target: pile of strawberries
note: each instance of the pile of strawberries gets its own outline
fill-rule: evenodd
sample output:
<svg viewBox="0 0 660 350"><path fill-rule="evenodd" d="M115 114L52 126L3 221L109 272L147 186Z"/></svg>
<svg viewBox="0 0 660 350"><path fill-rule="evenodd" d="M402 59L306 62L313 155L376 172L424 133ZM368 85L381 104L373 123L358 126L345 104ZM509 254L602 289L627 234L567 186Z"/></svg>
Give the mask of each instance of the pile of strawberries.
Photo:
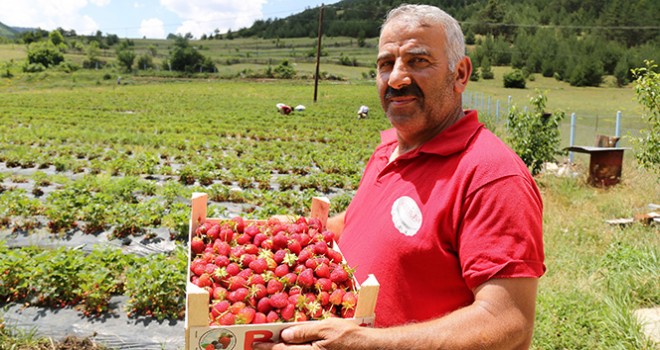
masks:
<svg viewBox="0 0 660 350"><path fill-rule="evenodd" d="M354 316L357 299L352 269L344 262L341 253L332 248L334 233L324 229L320 220L315 218L306 219L302 217L292 223L285 223L275 218L264 221L247 222L239 216L228 220L200 223L191 241L191 282L207 290L210 295L210 325L258 324L263 323L302 321L336 317L350 318Z"/></svg>

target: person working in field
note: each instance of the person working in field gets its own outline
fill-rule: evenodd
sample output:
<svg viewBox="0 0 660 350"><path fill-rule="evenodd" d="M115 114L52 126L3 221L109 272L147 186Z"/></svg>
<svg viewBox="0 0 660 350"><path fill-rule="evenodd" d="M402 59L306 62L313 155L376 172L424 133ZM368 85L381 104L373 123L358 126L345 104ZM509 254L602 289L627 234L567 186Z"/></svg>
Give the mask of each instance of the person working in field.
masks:
<svg viewBox="0 0 660 350"><path fill-rule="evenodd" d="M359 187L346 212L328 220L328 228L338 235L338 243L347 261L356 268L356 278L361 282L374 273L381 286L376 307L375 328L364 328L344 319L330 319L285 329L278 344L255 344L255 349L285 350L290 349L524 349L529 347L532 339L538 278L545 272L542 232L542 200L534 180L519 157L478 121L477 112L462 110L461 94L465 89L472 71L471 61L465 54L463 34L456 20L438 8L425 5L404 5L390 12L381 30L377 60L377 86L383 108L393 128L381 133L382 141L369 160Z"/></svg>

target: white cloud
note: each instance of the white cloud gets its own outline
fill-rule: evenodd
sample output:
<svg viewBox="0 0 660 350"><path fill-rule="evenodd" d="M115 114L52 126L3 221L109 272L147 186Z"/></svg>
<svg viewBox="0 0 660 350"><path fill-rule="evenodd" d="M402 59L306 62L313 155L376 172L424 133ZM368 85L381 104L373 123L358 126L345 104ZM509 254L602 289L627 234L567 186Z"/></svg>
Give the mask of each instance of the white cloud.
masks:
<svg viewBox="0 0 660 350"><path fill-rule="evenodd" d="M65 29L74 29L80 34L89 34L95 32L99 27L96 21L88 16L82 16L79 12L88 5L88 0L65 0L53 1L47 0L17 1L0 1L0 13L7 16L0 16L0 21L8 25L24 27L38 27L47 30L52 30L58 27ZM109 3L109 0L93 0L97 3Z"/></svg>
<svg viewBox="0 0 660 350"><path fill-rule="evenodd" d="M190 33L199 38L203 34L209 34L218 28L222 33L229 29L236 30L245 27L251 26L255 20L262 18L262 6L267 2L265 0L160 0L161 5L173 12L182 19L182 25L176 29L177 33L182 34Z"/></svg>
<svg viewBox="0 0 660 350"><path fill-rule="evenodd" d="M90 0L90 3L97 5L95 6L103 7L110 4L111 0Z"/></svg>
<svg viewBox="0 0 660 350"><path fill-rule="evenodd" d="M163 21L157 18L151 18L146 20L142 20L139 31L141 37L156 39L161 39L165 38L165 32L164 25Z"/></svg>

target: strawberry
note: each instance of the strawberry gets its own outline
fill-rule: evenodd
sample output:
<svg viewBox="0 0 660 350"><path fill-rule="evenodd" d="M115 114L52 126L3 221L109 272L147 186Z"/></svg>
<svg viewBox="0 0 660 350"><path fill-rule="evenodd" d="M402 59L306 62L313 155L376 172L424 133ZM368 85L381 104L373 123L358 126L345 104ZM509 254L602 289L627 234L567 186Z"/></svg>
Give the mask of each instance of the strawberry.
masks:
<svg viewBox="0 0 660 350"><path fill-rule="evenodd" d="M284 264L280 265L279 265L274 269L275 276L279 277L283 277L284 276L290 272L289 267L288 265Z"/></svg>
<svg viewBox="0 0 660 350"><path fill-rule="evenodd" d="M290 251L295 254L299 254L301 252L302 248L302 246L299 240L293 239L289 239L287 243L287 247L289 250Z"/></svg>
<svg viewBox="0 0 660 350"><path fill-rule="evenodd" d="M257 274L261 274L262 273L268 268L268 264L266 260L262 258L259 258L252 261L248 264L249 268Z"/></svg>
<svg viewBox="0 0 660 350"><path fill-rule="evenodd" d="M213 243L213 248L214 252L222 256L224 256L228 257L231 251L231 247L230 247L229 243L226 242L219 239L216 239Z"/></svg>
<svg viewBox="0 0 660 350"><path fill-rule="evenodd" d="M357 297L355 293L351 291L347 291L344 295L342 299L342 309L354 309L357 303Z"/></svg>
<svg viewBox="0 0 660 350"><path fill-rule="evenodd" d="M339 284L348 280L349 278L349 273L344 269L343 265L336 265L338 266L334 268L330 274L330 279L334 282L338 284Z"/></svg>
<svg viewBox="0 0 660 350"><path fill-rule="evenodd" d="M253 237L257 234L260 233L260 230L258 226L254 224L253 224L246 227L244 229L244 233L248 235L249 237Z"/></svg>
<svg viewBox="0 0 660 350"><path fill-rule="evenodd" d="M231 263L226 267L226 271L230 276L234 276L238 275L239 272L240 274L241 269L239 265L235 263Z"/></svg>
<svg viewBox="0 0 660 350"><path fill-rule="evenodd" d="M346 309L342 308L341 313L342 318L353 318L355 315L355 309Z"/></svg>
<svg viewBox="0 0 660 350"><path fill-rule="evenodd" d="M273 310L270 310L266 315L266 319L268 323L274 323L279 321L280 319L279 314Z"/></svg>
<svg viewBox="0 0 660 350"><path fill-rule="evenodd" d="M206 247L206 244L205 244L203 239L199 237L193 237L191 241L191 250L194 255L198 255L203 253Z"/></svg>
<svg viewBox="0 0 660 350"><path fill-rule="evenodd" d="M257 303L257 310L262 313L267 314L274 307L272 307L270 299L267 297L262 297Z"/></svg>
<svg viewBox="0 0 660 350"><path fill-rule="evenodd" d="M296 284L297 279L298 275L295 273L291 272L282 277L282 283L283 283L287 286L292 286Z"/></svg>
<svg viewBox="0 0 660 350"><path fill-rule="evenodd" d="M212 285L212 281L210 275L206 273L204 273L198 278L197 283L198 286L203 288L206 287L211 287Z"/></svg>
<svg viewBox="0 0 660 350"><path fill-rule="evenodd" d="M319 241L314 244L314 253L318 255L322 255L326 254L328 247L327 243L324 241Z"/></svg>
<svg viewBox="0 0 660 350"><path fill-rule="evenodd" d="M346 291L342 289L336 289L331 293L329 298L329 302L334 305L341 305L342 303L343 298Z"/></svg>
<svg viewBox="0 0 660 350"><path fill-rule="evenodd" d="M235 316L233 313L229 312L228 312L226 313L225 313L217 319L220 324L226 326L235 324Z"/></svg>
<svg viewBox="0 0 660 350"><path fill-rule="evenodd" d="M216 224L215 224L208 228L206 232L206 236L212 241L213 241L218 238L220 231L220 226Z"/></svg>
<svg viewBox="0 0 660 350"><path fill-rule="evenodd" d="M326 278L319 278L318 280L317 278L315 285L316 289L320 292L323 291L328 292L332 290L336 285L330 279Z"/></svg>
<svg viewBox="0 0 660 350"><path fill-rule="evenodd" d="M288 306L287 294L283 292L278 292L270 296L270 302L271 306L277 309L284 308L287 304Z"/></svg>
<svg viewBox="0 0 660 350"><path fill-rule="evenodd" d="M314 275L314 271L310 268L307 268L301 272L298 276L297 280L297 284L303 287L310 288L314 285L315 281Z"/></svg>
<svg viewBox="0 0 660 350"><path fill-rule="evenodd" d="M250 292L247 288L239 288L237 289L229 292L226 296L227 300L228 300L233 303L245 301L248 297Z"/></svg>
<svg viewBox="0 0 660 350"><path fill-rule="evenodd" d="M326 255L333 263L338 264L342 263L343 259L342 254L337 251L331 248L328 248L326 254Z"/></svg>
<svg viewBox="0 0 660 350"><path fill-rule="evenodd" d="M246 307L246 304L244 302L238 301L233 303L232 303L229 308L229 312L235 315L237 314Z"/></svg>
<svg viewBox="0 0 660 350"><path fill-rule="evenodd" d="M326 230L322 232L323 239L327 244L331 244L334 240L335 239L335 235L333 232Z"/></svg>
<svg viewBox="0 0 660 350"><path fill-rule="evenodd" d="M228 278L228 289L231 291L237 290L238 288L242 288L247 286L247 280L244 278L240 276L233 276Z"/></svg>
<svg viewBox="0 0 660 350"><path fill-rule="evenodd" d="M269 294L265 285L263 284L255 284L250 287L250 296L254 297L257 299L261 299L265 297L265 296Z"/></svg>
<svg viewBox="0 0 660 350"><path fill-rule="evenodd" d="M252 237L250 236L246 233L242 234L237 235L236 242L237 244L242 245L248 244L248 243L252 241Z"/></svg>
<svg viewBox="0 0 660 350"><path fill-rule="evenodd" d="M308 226L310 229L321 230L322 228L322 223L320 219L318 218L310 218L308 221Z"/></svg>
<svg viewBox="0 0 660 350"><path fill-rule="evenodd" d="M322 278L329 278L331 273L330 268L328 264L324 262L322 262L315 268L314 272L317 277Z"/></svg>
<svg viewBox="0 0 660 350"><path fill-rule="evenodd" d="M226 296L227 292L228 291L224 288L220 286L217 286L213 288L213 290L212 295L211 295L214 300L224 300Z"/></svg>
<svg viewBox="0 0 660 350"><path fill-rule="evenodd" d="M265 314L261 312L257 312L255 315L254 319L252 322L252 324L263 324L268 322L266 314Z"/></svg>
<svg viewBox="0 0 660 350"><path fill-rule="evenodd" d="M326 306L330 304L330 296L329 292L325 291L320 291L322 292L319 292L317 299L321 305L325 307Z"/></svg>
<svg viewBox="0 0 660 350"><path fill-rule="evenodd" d="M236 216L229 219L235 223L235 228L236 232L241 233L243 233L245 228L245 223L243 218L239 216Z"/></svg>
<svg viewBox="0 0 660 350"><path fill-rule="evenodd" d="M274 294L283 291L284 287L283 283L276 279L272 279L267 282L267 290L268 294Z"/></svg>
<svg viewBox="0 0 660 350"><path fill-rule="evenodd" d="M268 237L266 234L262 233L257 233L253 238L251 242L257 246L261 247L262 243L268 239Z"/></svg>
<svg viewBox="0 0 660 350"><path fill-rule="evenodd" d="M228 310L230 305L228 301L224 300L216 302L212 305L211 310L211 315L214 320Z"/></svg>
<svg viewBox="0 0 660 350"><path fill-rule="evenodd" d="M264 275L258 274L254 274L248 278L248 284L252 286L257 285L264 285L266 284L265 280Z"/></svg>
<svg viewBox="0 0 660 350"><path fill-rule="evenodd" d="M277 265L281 264L288 253L288 251L284 249L280 249L280 250L275 251L272 256L272 258Z"/></svg>
<svg viewBox="0 0 660 350"><path fill-rule="evenodd" d="M223 255L219 255L215 258L214 263L215 265L219 267L225 267L230 264L230 260L227 256Z"/></svg>
<svg viewBox="0 0 660 350"><path fill-rule="evenodd" d="M236 316L235 320L236 324L251 324L254 319L256 312L256 310L251 307L247 306L246 307L240 310L236 315Z"/></svg>
<svg viewBox="0 0 660 350"><path fill-rule="evenodd" d="M288 243L288 239L286 235L282 232L279 233L272 237L273 245L273 249L277 250L282 249L287 247Z"/></svg>
<svg viewBox="0 0 660 350"><path fill-rule="evenodd" d="M287 303L287 305L280 310L280 315L282 319L286 321L290 321L294 320L295 312L295 306L296 305Z"/></svg>

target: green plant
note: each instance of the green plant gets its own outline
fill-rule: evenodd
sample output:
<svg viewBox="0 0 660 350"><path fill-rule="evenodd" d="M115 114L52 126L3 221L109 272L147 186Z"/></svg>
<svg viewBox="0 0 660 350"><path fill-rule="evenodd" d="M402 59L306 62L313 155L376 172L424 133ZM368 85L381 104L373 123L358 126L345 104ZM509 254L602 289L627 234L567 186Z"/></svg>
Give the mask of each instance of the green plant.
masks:
<svg viewBox="0 0 660 350"><path fill-rule="evenodd" d="M126 293L130 298L128 302L128 309L129 317L150 316L159 320L170 319L179 319L183 318L185 307L185 297L186 283L185 279L187 264L187 254L186 249L178 245L173 255L158 254L142 261L127 272Z"/></svg>
<svg viewBox="0 0 660 350"><path fill-rule="evenodd" d="M528 167L533 175L540 173L544 163L554 161L556 156L563 153L558 149L560 141L560 133L559 126L561 121L565 116L564 112L546 113L545 108L547 101L545 94L539 93L529 100L534 107L531 112L524 111L520 111L514 106L508 114L508 120L507 129L509 133L508 141L512 148L521 158Z"/></svg>
<svg viewBox="0 0 660 350"><path fill-rule="evenodd" d="M504 74L503 79L505 89L506 88L517 88L524 89L526 86L525 76L523 72L519 69L515 69L508 73Z"/></svg>
<svg viewBox="0 0 660 350"><path fill-rule="evenodd" d="M657 173L660 173L660 75L657 71L657 66L653 61L645 60L645 67L633 69L633 73L635 78L634 85L637 101L645 108L647 113L645 117L648 123L648 129L642 129L640 138L636 141L637 151L635 155L638 162L642 167L653 170Z"/></svg>

